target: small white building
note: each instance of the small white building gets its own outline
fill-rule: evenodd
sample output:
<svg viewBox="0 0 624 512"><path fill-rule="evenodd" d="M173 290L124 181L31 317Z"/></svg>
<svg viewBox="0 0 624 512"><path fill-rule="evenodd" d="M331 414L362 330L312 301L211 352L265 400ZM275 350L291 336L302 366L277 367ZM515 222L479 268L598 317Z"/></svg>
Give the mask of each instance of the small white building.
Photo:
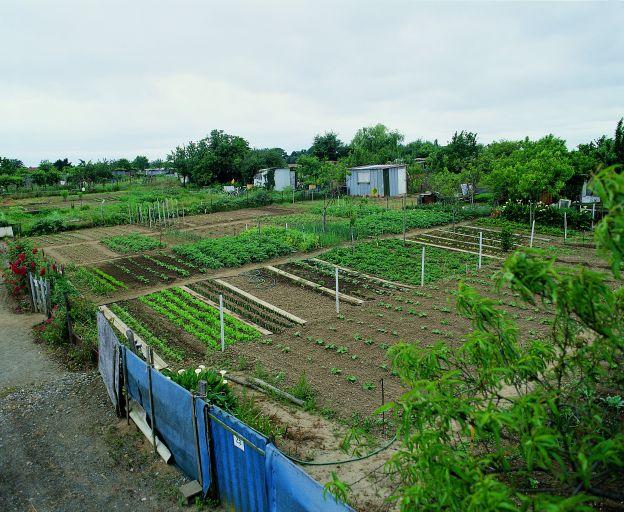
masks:
<svg viewBox="0 0 624 512"><path fill-rule="evenodd" d="M350 173L347 177L346 182L348 194L352 196L371 196L376 194L378 196L399 196L407 194L407 178L406 165L402 164L379 164L354 167L349 169Z"/></svg>
<svg viewBox="0 0 624 512"><path fill-rule="evenodd" d="M262 169L257 172L254 177L254 187L266 187L269 172L274 171L275 184L274 189L276 191L281 191L289 187L295 189L296 187L296 178L295 171L288 168L275 168L277 169L265 168L267 169Z"/></svg>

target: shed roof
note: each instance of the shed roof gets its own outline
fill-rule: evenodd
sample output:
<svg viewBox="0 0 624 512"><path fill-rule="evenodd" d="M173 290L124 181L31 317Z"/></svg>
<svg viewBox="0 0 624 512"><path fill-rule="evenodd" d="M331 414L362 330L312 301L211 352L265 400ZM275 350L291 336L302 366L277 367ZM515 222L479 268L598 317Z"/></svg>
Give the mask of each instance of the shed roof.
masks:
<svg viewBox="0 0 624 512"><path fill-rule="evenodd" d="M377 170L393 168L404 168L407 166L404 164L377 164L373 165L368 165L353 167L348 170L356 171L363 170L363 171L370 170Z"/></svg>

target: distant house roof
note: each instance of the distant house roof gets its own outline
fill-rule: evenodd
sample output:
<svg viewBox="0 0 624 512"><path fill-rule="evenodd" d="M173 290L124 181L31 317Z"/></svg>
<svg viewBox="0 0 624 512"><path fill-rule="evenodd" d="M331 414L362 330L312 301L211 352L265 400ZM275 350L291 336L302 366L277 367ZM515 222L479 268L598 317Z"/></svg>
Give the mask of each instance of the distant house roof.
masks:
<svg viewBox="0 0 624 512"><path fill-rule="evenodd" d="M406 165L404 164L377 164L373 165L367 165L354 167L350 168L351 171L368 170L379 170L391 168L402 167L406 167Z"/></svg>

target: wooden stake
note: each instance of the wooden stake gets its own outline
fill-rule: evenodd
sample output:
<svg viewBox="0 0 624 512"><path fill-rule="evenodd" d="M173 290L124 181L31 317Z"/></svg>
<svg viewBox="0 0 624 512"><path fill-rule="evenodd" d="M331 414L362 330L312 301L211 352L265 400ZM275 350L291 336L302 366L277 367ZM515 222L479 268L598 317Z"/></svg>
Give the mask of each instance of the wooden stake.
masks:
<svg viewBox="0 0 624 512"><path fill-rule="evenodd" d="M153 352L151 347L148 347L148 384L149 398L151 413L152 420L151 424L152 442L154 451L154 455L157 456L156 433L156 422L154 406L152 383L152 372L154 368L153 357Z"/></svg>

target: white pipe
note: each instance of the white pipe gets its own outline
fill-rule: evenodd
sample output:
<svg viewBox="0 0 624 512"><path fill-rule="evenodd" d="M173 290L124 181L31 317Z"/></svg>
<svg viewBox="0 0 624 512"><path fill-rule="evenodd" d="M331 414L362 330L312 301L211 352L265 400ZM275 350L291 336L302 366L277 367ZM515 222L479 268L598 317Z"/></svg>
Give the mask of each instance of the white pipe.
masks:
<svg viewBox="0 0 624 512"><path fill-rule="evenodd" d="M423 244L422 248L421 263L421 286L424 286L425 280L425 247Z"/></svg>
<svg viewBox="0 0 624 512"><path fill-rule="evenodd" d="M483 237L483 232L481 231L479 235L479 246L478 265L478 269L481 269L482 263L482 257Z"/></svg>
<svg viewBox="0 0 624 512"><path fill-rule="evenodd" d="M567 212L564 212L564 241L567 240Z"/></svg>
<svg viewBox="0 0 624 512"><path fill-rule="evenodd" d="M339 270L337 266L335 269L335 289L336 293L335 295L336 309L336 313L339 314L340 312L339 291Z"/></svg>
<svg viewBox="0 0 624 512"><path fill-rule="evenodd" d="M220 331L221 347L221 351L224 352L225 348L224 328L223 295L219 295L219 303L220 325Z"/></svg>
<svg viewBox="0 0 624 512"><path fill-rule="evenodd" d="M530 247L534 246L533 245L534 235L535 224L535 220L533 220L532 223L531 231L530 242Z"/></svg>

